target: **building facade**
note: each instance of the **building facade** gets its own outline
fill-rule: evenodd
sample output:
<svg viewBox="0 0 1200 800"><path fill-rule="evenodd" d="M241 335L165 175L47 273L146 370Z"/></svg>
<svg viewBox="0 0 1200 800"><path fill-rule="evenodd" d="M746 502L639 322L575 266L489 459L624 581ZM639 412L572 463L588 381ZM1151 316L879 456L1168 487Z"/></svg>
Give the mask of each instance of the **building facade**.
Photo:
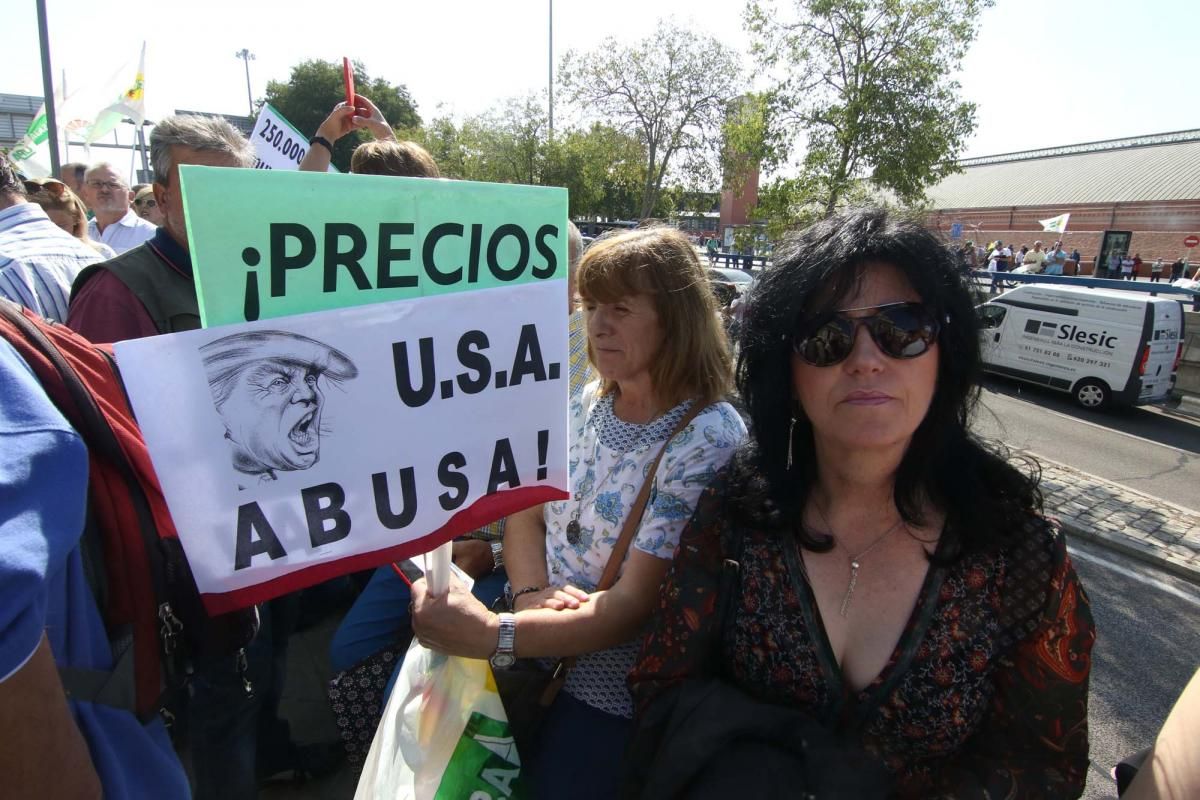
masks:
<svg viewBox="0 0 1200 800"><path fill-rule="evenodd" d="M1189 236L1200 235L1200 130L1194 130L962 160L963 172L950 176L927 191L932 207L928 222L948 236L958 230L960 239L985 245L997 239L1019 248L1040 239L1047 247L1060 237L1067 252L1078 249L1081 255L1080 273L1092 274L1096 260L1112 253L1139 255L1145 263L1143 274L1148 273L1149 263L1160 257L1169 264L1180 257L1200 261L1200 251L1184 246ZM1070 213L1067 229L1064 235L1043 231L1040 221Z"/></svg>

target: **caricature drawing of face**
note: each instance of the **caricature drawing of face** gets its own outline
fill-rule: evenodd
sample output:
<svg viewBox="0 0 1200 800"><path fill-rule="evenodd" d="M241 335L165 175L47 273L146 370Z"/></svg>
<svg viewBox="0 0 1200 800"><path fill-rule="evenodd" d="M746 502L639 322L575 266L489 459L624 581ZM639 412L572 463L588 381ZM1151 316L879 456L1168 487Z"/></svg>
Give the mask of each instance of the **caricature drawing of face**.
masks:
<svg viewBox="0 0 1200 800"><path fill-rule="evenodd" d="M247 366L237 379L228 399L218 410L226 427L226 434L233 448L235 467L241 472L255 473L267 470L291 470L308 469L319 460L321 412L324 398L320 385L320 374L310 366L266 360Z"/></svg>
<svg viewBox="0 0 1200 800"><path fill-rule="evenodd" d="M233 467L240 473L273 480L277 471L307 470L319 461L325 384L356 378L358 369L345 354L325 344L298 334L279 331L263 331L231 335L201 347L213 402L224 429L224 437L231 450Z"/></svg>

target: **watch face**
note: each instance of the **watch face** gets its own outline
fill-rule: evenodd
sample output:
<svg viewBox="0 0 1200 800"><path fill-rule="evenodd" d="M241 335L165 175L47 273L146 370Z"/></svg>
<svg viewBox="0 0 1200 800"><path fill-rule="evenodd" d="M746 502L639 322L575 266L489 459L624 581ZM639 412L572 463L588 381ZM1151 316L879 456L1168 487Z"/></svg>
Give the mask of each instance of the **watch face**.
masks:
<svg viewBox="0 0 1200 800"><path fill-rule="evenodd" d="M515 657L510 653L497 653L490 657L490 662L493 667L503 669L511 667L515 662Z"/></svg>

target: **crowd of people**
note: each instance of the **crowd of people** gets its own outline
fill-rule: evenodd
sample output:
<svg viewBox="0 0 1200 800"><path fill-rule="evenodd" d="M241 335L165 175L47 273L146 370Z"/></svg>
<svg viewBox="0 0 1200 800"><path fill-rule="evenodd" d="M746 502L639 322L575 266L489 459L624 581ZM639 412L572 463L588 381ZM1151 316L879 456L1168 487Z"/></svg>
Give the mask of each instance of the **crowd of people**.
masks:
<svg viewBox="0 0 1200 800"><path fill-rule="evenodd" d="M981 247L968 239L957 251L959 265L965 271L985 269L992 274L990 290L993 294L1004 285L1003 273L1059 275L1080 275L1083 256L1077 248L1067 254L1060 239L1047 249L1040 240L1035 241L1032 248L1024 244L1017 248L997 239ZM1097 278L1135 281L1146 275L1150 282L1162 282L1165 273L1172 282L1191 275L1190 265L1181 257L1171 264L1168 274L1164 258L1157 258L1145 269L1140 253L1129 253L1114 249L1103 259L1098 259L1091 276Z"/></svg>
<svg viewBox="0 0 1200 800"><path fill-rule="evenodd" d="M682 233L661 225L611 233L584 247L573 231L568 282L570 499L530 508L455 542L454 559L476 582L434 597L421 580L410 588L386 565L338 588L356 597L332 641L333 682L350 681L369 662L390 686L410 637L440 652L489 660L498 672L520 659L563 670L564 681L522 760L537 798L713 796L724 786L753 797L800 796L805 781L856 782L859 797L1079 797L1088 768L1087 698L1094 623L1060 531L1043 514L1036 466L981 441L968 429L980 368L977 323L959 255L923 227L876 208L839 213L787 238L737 314L736 369L698 253ZM14 350L2 343L0 431L0 723L12 732L0 769L15 796L248 798L280 771L320 774L344 758L343 741L298 747L279 713L288 637L303 609L296 593L259 605L259 634L239 651L194 664L185 696L169 709L173 724L66 697L58 674L66 668L110 668L109 637L81 563L86 512L86 451ZM59 180L23 181L7 161L0 165L0 296L101 344L200 327L178 166L250 167L255 160L245 136L221 119L182 115L160 120L150 138L154 183L134 189L109 164L67 165ZM437 178L438 166L421 146L399 140L373 103L339 104L316 132L300 169L325 171L335 141L356 129L373 134L353 155L355 173ZM1062 269L1062 247L1011 250L998 241L989 251L989 268Z"/></svg>

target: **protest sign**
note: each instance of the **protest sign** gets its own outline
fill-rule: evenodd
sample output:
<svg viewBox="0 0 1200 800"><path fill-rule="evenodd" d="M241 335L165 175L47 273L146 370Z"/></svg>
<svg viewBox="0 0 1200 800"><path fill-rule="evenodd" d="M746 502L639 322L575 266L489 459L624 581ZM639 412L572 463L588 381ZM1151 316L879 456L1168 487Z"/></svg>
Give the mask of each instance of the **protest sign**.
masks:
<svg viewBox="0 0 1200 800"><path fill-rule="evenodd" d="M293 125L268 103L264 103L261 109L250 137L256 156L255 169L297 170L308 149L308 138L297 130ZM336 168L330 164L329 171L338 172Z"/></svg>
<svg viewBox="0 0 1200 800"><path fill-rule="evenodd" d="M273 172L180 166L180 175L202 323L205 327L341 307L551 281L559 284L565 310L567 194L565 189L370 175L331 176L319 173Z"/></svg>
<svg viewBox="0 0 1200 800"><path fill-rule="evenodd" d="M222 613L340 575L425 551L455 535L534 504L567 497L567 337L562 280L547 281L326 311L116 343L117 360L197 584L210 613Z"/></svg>

